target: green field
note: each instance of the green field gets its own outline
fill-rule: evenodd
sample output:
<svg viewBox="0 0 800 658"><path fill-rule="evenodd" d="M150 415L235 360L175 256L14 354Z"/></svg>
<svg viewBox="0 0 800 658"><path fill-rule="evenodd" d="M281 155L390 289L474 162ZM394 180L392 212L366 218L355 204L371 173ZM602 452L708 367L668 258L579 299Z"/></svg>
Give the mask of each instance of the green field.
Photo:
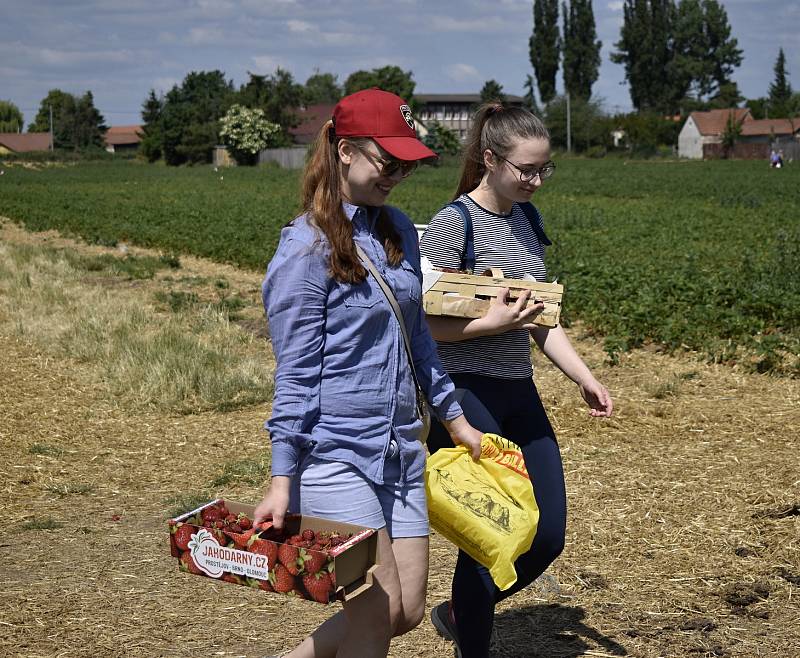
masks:
<svg viewBox="0 0 800 658"><path fill-rule="evenodd" d="M565 322L581 321L585 328L603 337L611 360L627 349L652 342L670 349L694 349L715 360L740 363L753 370L800 375L800 165L771 171L764 162L731 161L697 162L560 159L558 173L535 197L554 245L549 252L548 270L566 286ZM0 215L15 219L31 230L56 229L104 245L124 241L178 254L191 253L261 271L275 248L280 228L297 210L299 173L273 168L214 170L210 167L174 169L131 162L106 162L35 170L7 165L0 181ZM425 222L451 195L458 173L455 167L425 168L396 190L391 201L418 222Z"/></svg>

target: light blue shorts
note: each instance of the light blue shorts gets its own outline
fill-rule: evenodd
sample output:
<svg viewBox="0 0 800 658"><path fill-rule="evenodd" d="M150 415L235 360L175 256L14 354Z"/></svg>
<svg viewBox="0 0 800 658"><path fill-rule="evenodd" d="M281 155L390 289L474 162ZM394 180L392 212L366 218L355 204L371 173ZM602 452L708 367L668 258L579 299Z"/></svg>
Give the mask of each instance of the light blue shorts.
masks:
<svg viewBox="0 0 800 658"><path fill-rule="evenodd" d="M374 483L353 466L346 463L321 460L310 456L302 462L298 476L293 478L293 483L290 510L305 514L377 529L386 527L390 538L416 537L429 536L429 531L424 476L404 484L399 483L399 458L387 458L384 474L384 484Z"/></svg>

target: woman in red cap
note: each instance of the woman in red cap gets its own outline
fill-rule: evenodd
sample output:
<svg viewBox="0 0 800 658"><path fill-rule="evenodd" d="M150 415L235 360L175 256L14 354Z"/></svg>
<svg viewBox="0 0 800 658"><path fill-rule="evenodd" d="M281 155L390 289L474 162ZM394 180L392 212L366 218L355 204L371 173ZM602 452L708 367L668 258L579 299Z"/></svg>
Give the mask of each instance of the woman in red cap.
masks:
<svg viewBox="0 0 800 658"><path fill-rule="evenodd" d="M469 419L517 444L522 451L540 513L536 535L531 548L514 562L518 579L512 587L500 592L487 569L460 550L452 585L452 599L433 608L432 620L439 633L455 643L458 658L484 658L488 656L496 603L527 586L543 573L565 546L566 496L561 456L556 438L533 381L530 341L531 336L545 355L576 384L593 417L609 417L614 409L611 397L575 351L562 327L548 328L532 323L543 308L542 302L526 306L528 294L506 305L507 288L497 297L486 317L472 320L430 316L428 320L444 366L458 387L467 390L480 405L463 403ZM556 169L550 157L550 135L540 120L526 109L489 102L478 110L465 148L464 165L454 200L433 217L421 242L421 251L434 265L479 273L491 268L501 268L507 278L546 279L544 249L550 242L544 231L541 216L529 200ZM431 452L453 445L444 429L434 422L428 444Z"/></svg>
<svg viewBox="0 0 800 658"><path fill-rule="evenodd" d="M420 442L420 403L429 405L454 442L468 445L476 459L480 453L480 433L468 424L455 397L454 386L442 368L421 309L421 269L415 226L403 213L384 204L392 189L423 160L436 155L417 140L409 107L399 96L372 88L341 99L317 139L303 177L303 213L284 228L262 288L277 365L272 415L267 423L272 445L272 481L255 515L257 522L270 517L279 528L289 510L378 529L379 565L372 588L351 600L288 655L295 657L350 656L387 656L391 638L413 629L423 619L428 567L428 525L424 483L425 446Z"/></svg>

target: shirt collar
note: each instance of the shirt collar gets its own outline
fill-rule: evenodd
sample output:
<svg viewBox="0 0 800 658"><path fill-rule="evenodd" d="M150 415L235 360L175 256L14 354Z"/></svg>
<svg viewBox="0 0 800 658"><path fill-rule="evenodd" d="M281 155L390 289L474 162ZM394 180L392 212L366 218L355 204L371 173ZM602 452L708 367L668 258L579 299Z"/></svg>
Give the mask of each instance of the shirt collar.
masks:
<svg viewBox="0 0 800 658"><path fill-rule="evenodd" d="M361 218L364 223L370 230L373 228L378 216L380 212L380 207L366 206L357 206L343 200L343 208L347 217L352 221L356 221L357 218Z"/></svg>

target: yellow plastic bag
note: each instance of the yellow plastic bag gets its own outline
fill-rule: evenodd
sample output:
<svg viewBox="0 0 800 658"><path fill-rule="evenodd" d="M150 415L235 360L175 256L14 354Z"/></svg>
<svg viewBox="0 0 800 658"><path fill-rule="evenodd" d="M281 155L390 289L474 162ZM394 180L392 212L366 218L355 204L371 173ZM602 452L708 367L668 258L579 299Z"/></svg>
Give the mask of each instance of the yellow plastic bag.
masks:
<svg viewBox="0 0 800 658"><path fill-rule="evenodd" d="M430 521L434 529L466 552L474 559L488 568L495 583L502 590L507 589L518 580L513 563L523 553L530 549L538 526L539 511L521 451L517 445L497 435L484 434L480 461L474 462L465 446L439 450L427 459L425 479Z"/></svg>

